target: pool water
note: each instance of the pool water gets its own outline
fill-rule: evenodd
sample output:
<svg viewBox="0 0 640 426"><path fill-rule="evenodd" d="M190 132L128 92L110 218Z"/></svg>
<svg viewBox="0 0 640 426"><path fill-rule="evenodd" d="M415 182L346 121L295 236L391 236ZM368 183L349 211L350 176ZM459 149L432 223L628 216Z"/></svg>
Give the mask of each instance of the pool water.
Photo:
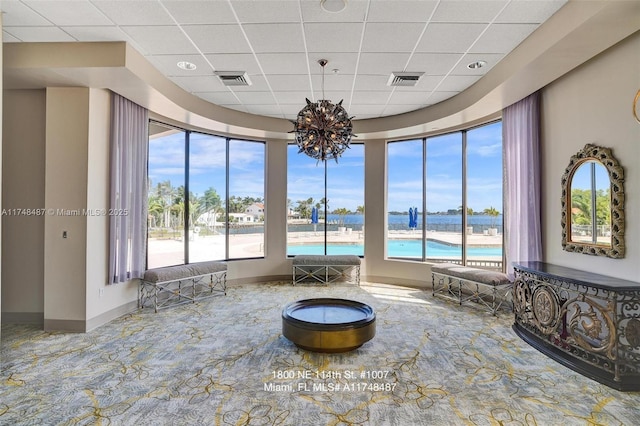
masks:
<svg viewBox="0 0 640 426"><path fill-rule="evenodd" d="M389 257L421 257L422 253L422 245L420 240L388 240L387 244ZM427 241L427 257L462 257L462 250L460 246L452 246L434 241ZM329 244L327 247L327 254L332 255L347 254L363 256L364 252L364 248L362 244ZM302 244L300 245L289 245L287 249L289 255L307 254L310 255L324 255L324 244ZM467 247L467 256L490 257L502 257L502 247Z"/></svg>

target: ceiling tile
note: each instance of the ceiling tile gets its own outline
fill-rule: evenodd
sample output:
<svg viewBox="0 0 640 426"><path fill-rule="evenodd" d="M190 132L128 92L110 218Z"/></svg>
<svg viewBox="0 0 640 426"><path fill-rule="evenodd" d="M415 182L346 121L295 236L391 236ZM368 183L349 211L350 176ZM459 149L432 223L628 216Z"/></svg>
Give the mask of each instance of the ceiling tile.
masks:
<svg viewBox="0 0 640 426"><path fill-rule="evenodd" d="M46 1L39 0L37 1L22 1L31 8L48 19L56 25L61 26L81 24L86 26L93 25L113 25L113 22L91 3L87 1L68 0Z"/></svg>
<svg viewBox="0 0 640 426"><path fill-rule="evenodd" d="M139 47L136 42L117 26L63 26L62 29L73 37L79 41L126 41L132 44L137 50Z"/></svg>
<svg viewBox="0 0 640 426"><path fill-rule="evenodd" d="M354 75L342 74L334 75L336 74L325 74L325 80L324 84L325 90L351 91L353 84ZM312 75L312 82L314 89L322 90L322 75Z"/></svg>
<svg viewBox="0 0 640 426"><path fill-rule="evenodd" d="M263 92L270 91L269 86L263 75L250 75L249 78L252 84L249 86L232 86L231 89L235 92L239 92L243 91L250 92Z"/></svg>
<svg viewBox="0 0 640 426"><path fill-rule="evenodd" d="M151 25L169 25L174 23L170 16L162 6L160 2L154 2L142 0L129 0L125 1L109 0L93 0L92 3L117 25L132 25L136 26Z"/></svg>
<svg viewBox="0 0 640 426"><path fill-rule="evenodd" d="M235 94L245 106L254 105L272 105L276 103L274 97L272 93L267 91L263 92L261 91L245 92L239 91L234 91Z"/></svg>
<svg viewBox="0 0 640 426"><path fill-rule="evenodd" d="M261 72L260 68L253 54L210 54L205 56L217 71L244 71L248 74L260 74Z"/></svg>
<svg viewBox="0 0 640 426"><path fill-rule="evenodd" d="M358 75L354 86L354 90L359 91L370 90L391 92L394 88L387 85L389 77L388 75Z"/></svg>
<svg viewBox="0 0 640 426"><path fill-rule="evenodd" d="M59 28L51 26L52 27L9 27L4 29L7 33L21 41L26 42L71 42L76 40Z"/></svg>
<svg viewBox="0 0 640 426"><path fill-rule="evenodd" d="M365 17L366 12L369 1L354 0L347 2L347 7L339 13L332 13L324 11L320 5L320 1L300 1L299 3L301 7L303 19L306 22L324 22L328 23L333 22L347 22L352 23L359 22L363 22Z"/></svg>
<svg viewBox="0 0 640 426"><path fill-rule="evenodd" d="M220 53L252 53L249 45L241 29L238 25L228 25L186 25L182 27L187 34L200 50L203 54Z"/></svg>
<svg viewBox="0 0 640 426"><path fill-rule="evenodd" d="M211 75L209 76L194 76L190 77L182 76L178 76L170 77L171 80L179 86L192 93L203 92L223 91L227 89L215 75Z"/></svg>
<svg viewBox="0 0 640 426"><path fill-rule="evenodd" d="M476 53L506 53L512 50L519 44L532 32L537 28L538 24L492 24L487 30L478 40L469 52Z"/></svg>
<svg viewBox="0 0 640 426"><path fill-rule="evenodd" d="M511 1L497 18L495 22L502 23L542 23L551 16L567 2L567 0L523 0L519 1Z"/></svg>
<svg viewBox="0 0 640 426"><path fill-rule="evenodd" d="M299 111L305 104L305 99L310 97L311 90L307 90L305 91L276 91L274 94L278 102L281 106L290 105L295 105Z"/></svg>
<svg viewBox="0 0 640 426"><path fill-rule="evenodd" d="M310 83L309 78L307 74L291 75L281 75L269 74L267 78L271 87L275 91L310 91Z"/></svg>
<svg viewBox="0 0 640 426"><path fill-rule="evenodd" d="M362 45L362 52L412 52L414 49L420 37L425 26L423 23L406 23L399 25L396 23L367 23L364 38Z"/></svg>
<svg viewBox="0 0 640 426"><path fill-rule="evenodd" d="M503 54L475 53L471 53L464 56L458 65L452 70L451 75L484 75L496 65L505 55ZM467 65L474 62L483 60L487 63L487 64L481 68L475 69L469 69Z"/></svg>
<svg viewBox="0 0 640 426"><path fill-rule="evenodd" d="M462 54L435 53L415 53L411 58L407 67L407 71L418 71L423 72L427 75L445 75L449 73L456 64L462 57Z"/></svg>
<svg viewBox="0 0 640 426"><path fill-rule="evenodd" d="M243 28L251 45L255 53L303 52L305 51L302 36L302 29L300 24L290 24L282 23L280 24L244 24Z"/></svg>
<svg viewBox="0 0 640 426"><path fill-rule="evenodd" d="M241 23L263 23L268 22L272 23L277 22L281 23L288 22L300 22L300 12L298 2L289 0L283 1L249 1L242 0L231 2L231 6L235 11Z"/></svg>
<svg viewBox="0 0 640 426"><path fill-rule="evenodd" d="M179 24L237 24L237 21L228 2L224 1L209 1L197 0L193 1L187 0L163 0L162 2L168 11Z"/></svg>
<svg viewBox="0 0 640 426"><path fill-rule="evenodd" d="M402 92L406 91L410 92L425 91L429 92L435 89L443 80L446 77L441 75L439 76L423 75L415 86L411 87L404 87L400 86L396 87L396 91L400 91Z"/></svg>
<svg viewBox="0 0 640 426"><path fill-rule="evenodd" d="M305 105L304 98L302 98L302 102L297 104L280 104L280 108L283 113L287 118L291 120L295 119L296 118L298 113L304 106Z"/></svg>
<svg viewBox="0 0 640 426"><path fill-rule="evenodd" d="M3 31L2 42L4 43L15 42L19 42L20 40L10 34L5 31Z"/></svg>
<svg viewBox="0 0 640 426"><path fill-rule="evenodd" d="M386 91L356 91L353 96L353 104L358 105L386 105L391 93Z"/></svg>
<svg viewBox="0 0 640 426"><path fill-rule="evenodd" d="M418 22L423 23L427 22L433 11L437 1L418 0L405 0L399 3L397 0L378 0L370 3L367 18L367 22Z"/></svg>
<svg viewBox="0 0 640 426"><path fill-rule="evenodd" d="M488 1L480 0L457 0L455 1L443 1L439 3L432 19L433 22L455 22L478 23L490 23L507 3L507 0L492 0Z"/></svg>
<svg viewBox="0 0 640 426"><path fill-rule="evenodd" d="M374 104L366 105L355 104L351 106L349 112L350 116L354 116L358 119L363 119L381 116L384 110L384 105L372 105Z"/></svg>
<svg viewBox="0 0 640 426"><path fill-rule="evenodd" d="M223 105L218 105L221 106L234 110L243 112L247 113L248 111L246 107L244 105L240 104L227 104Z"/></svg>
<svg viewBox="0 0 640 426"><path fill-rule="evenodd" d="M278 107L272 107L268 105L260 104L250 104L245 106L248 112L252 114L283 118L281 117L283 116Z"/></svg>
<svg viewBox="0 0 640 426"><path fill-rule="evenodd" d="M360 48L360 43L362 35L363 23L350 23L348 24L331 22L333 23L304 23L305 36L308 52L358 52Z"/></svg>
<svg viewBox="0 0 640 426"><path fill-rule="evenodd" d="M459 92L464 90L480 79L481 76L454 76L450 75L445 79L442 82L437 88L438 91L454 91Z"/></svg>
<svg viewBox="0 0 640 426"><path fill-rule="evenodd" d="M45 26L52 25L52 21L48 20L23 3L15 1L3 1L1 5L2 13L2 24L4 28L18 26Z"/></svg>
<svg viewBox="0 0 640 426"><path fill-rule="evenodd" d="M256 57L262 68L266 74L304 74L308 73L307 56L303 53L271 53L269 54L257 54Z"/></svg>
<svg viewBox="0 0 640 426"><path fill-rule="evenodd" d="M362 74L371 75L384 75L388 77L391 72L404 69L405 66L410 56L410 53L362 53L360 56L360 60L358 70L358 75Z"/></svg>
<svg viewBox="0 0 640 426"><path fill-rule="evenodd" d="M240 104L240 102L237 98L232 92L225 88L225 91L213 92L195 92L194 94L200 97L205 100L218 105L227 105Z"/></svg>
<svg viewBox="0 0 640 426"><path fill-rule="evenodd" d="M200 55L151 55L146 58L159 70L164 74L168 76L192 76L213 75L213 71L205 59ZM187 61L195 64L197 68L194 70L183 70L176 65L181 61Z"/></svg>
<svg viewBox="0 0 640 426"><path fill-rule="evenodd" d="M318 60L322 59L326 59L328 62L325 68L325 72L327 75L331 73L333 69L338 69L339 74L355 74L358 57L357 54L349 53L343 53L327 52L321 53L313 52L308 54L309 63L311 66L311 74L322 74L322 67L318 64Z"/></svg>
<svg viewBox="0 0 640 426"><path fill-rule="evenodd" d="M418 104L424 104L428 102L428 99L431 92L425 91L407 92L399 91L395 91L391 96L389 100L389 105Z"/></svg>
<svg viewBox="0 0 640 426"><path fill-rule="evenodd" d="M142 53L151 54L197 54L198 52L192 44L176 26L125 26L121 29L135 40L145 52Z"/></svg>
<svg viewBox="0 0 640 426"><path fill-rule="evenodd" d="M486 24L453 24L435 23L429 25L418 46L415 52L421 52L426 53L430 52L437 53L466 53L468 49L486 27Z"/></svg>
<svg viewBox="0 0 640 426"><path fill-rule="evenodd" d="M454 96L458 94L460 92L452 91L436 91L431 94L427 100L428 104L435 104L441 102Z"/></svg>

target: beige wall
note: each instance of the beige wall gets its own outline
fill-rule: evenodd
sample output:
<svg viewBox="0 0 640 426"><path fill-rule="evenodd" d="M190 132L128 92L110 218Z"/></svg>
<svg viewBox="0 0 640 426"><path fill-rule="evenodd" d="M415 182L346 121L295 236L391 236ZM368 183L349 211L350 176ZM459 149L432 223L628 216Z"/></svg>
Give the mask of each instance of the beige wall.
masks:
<svg viewBox="0 0 640 426"><path fill-rule="evenodd" d="M2 315L6 321L41 322L44 309L44 215L32 215L20 214L19 209L42 209L45 205L45 90L9 90L4 92L3 101L6 105L3 111L3 174L2 203L3 209L17 214L6 214L2 216Z"/></svg>
<svg viewBox="0 0 640 426"><path fill-rule="evenodd" d="M640 124L632 117L632 102L637 91L640 87L640 33L636 33L545 88L542 97L542 144L543 180L542 184L543 204L543 240L544 258L547 262L631 280L638 281L640 276L640 183ZM626 257L622 259L612 259L562 251L560 219L561 179L571 157L587 143L610 147L625 171L626 213Z"/></svg>

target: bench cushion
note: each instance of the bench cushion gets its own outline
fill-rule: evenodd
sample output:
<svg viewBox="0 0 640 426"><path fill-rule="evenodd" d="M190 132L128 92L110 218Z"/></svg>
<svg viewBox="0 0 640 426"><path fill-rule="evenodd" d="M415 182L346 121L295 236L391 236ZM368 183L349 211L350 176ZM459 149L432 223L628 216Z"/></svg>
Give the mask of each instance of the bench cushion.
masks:
<svg viewBox="0 0 640 426"><path fill-rule="evenodd" d="M508 279L507 275L501 272L468 267L449 263L433 264L431 267L432 272L451 276L485 284L495 286L505 285L510 284L510 280Z"/></svg>
<svg viewBox="0 0 640 426"><path fill-rule="evenodd" d="M143 280L148 282L155 283L171 281L213 273L227 271L227 263L223 261L207 261L209 262L190 263L192 264L164 267L147 270L144 275Z"/></svg>
<svg viewBox="0 0 640 426"><path fill-rule="evenodd" d="M355 266L361 264L361 259L355 255L296 255L293 259L293 266L303 266L307 265L312 266Z"/></svg>

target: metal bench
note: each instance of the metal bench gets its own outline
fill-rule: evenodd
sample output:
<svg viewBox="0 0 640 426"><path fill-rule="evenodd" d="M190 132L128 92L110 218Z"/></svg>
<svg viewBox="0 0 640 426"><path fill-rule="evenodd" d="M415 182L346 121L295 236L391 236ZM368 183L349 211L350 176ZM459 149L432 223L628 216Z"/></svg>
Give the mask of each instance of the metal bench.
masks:
<svg viewBox="0 0 640 426"><path fill-rule="evenodd" d="M501 272L468 267L450 263L440 263L431 266L432 280L432 296L443 295L457 301L460 305L467 301L473 301L485 306L494 315L509 296L512 288L512 283L505 274Z"/></svg>
<svg viewBox="0 0 640 426"><path fill-rule="evenodd" d="M359 287L360 283L360 271L361 259L355 255L298 255L293 257L293 272L292 281L293 285L305 281L319 282L325 284L339 280L348 281L354 281Z"/></svg>
<svg viewBox="0 0 640 426"><path fill-rule="evenodd" d="M162 308L172 305L191 302L218 294L226 294L226 283L227 263L222 261L209 261L147 270L140 281L138 303L139 308L150 306L154 307L155 312Z"/></svg>

